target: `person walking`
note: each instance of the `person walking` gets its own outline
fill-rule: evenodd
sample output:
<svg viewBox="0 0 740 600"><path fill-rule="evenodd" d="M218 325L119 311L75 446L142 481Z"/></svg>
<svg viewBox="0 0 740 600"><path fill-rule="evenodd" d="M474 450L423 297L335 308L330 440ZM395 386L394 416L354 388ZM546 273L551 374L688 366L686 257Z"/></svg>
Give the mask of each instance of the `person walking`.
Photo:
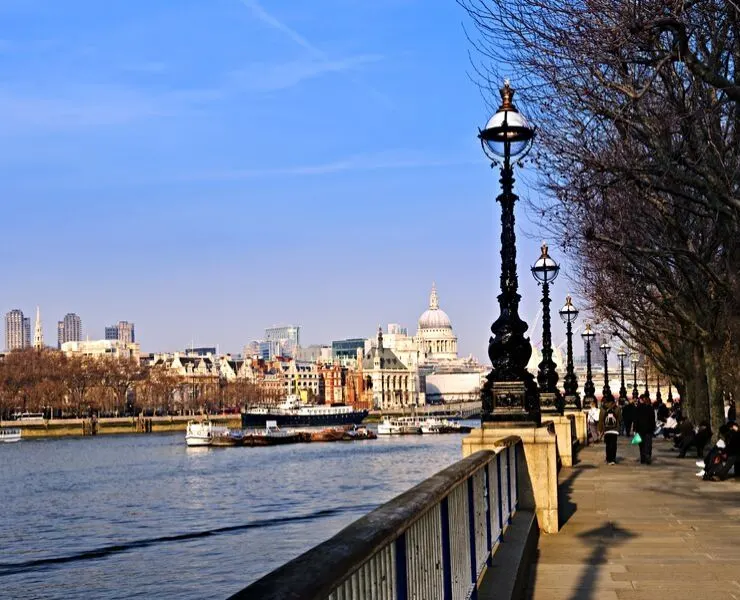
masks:
<svg viewBox="0 0 740 600"><path fill-rule="evenodd" d="M617 445L621 426L621 409L613 399L608 399L602 405L599 415L598 430L605 443L606 462L610 465L616 464Z"/></svg>
<svg viewBox="0 0 740 600"><path fill-rule="evenodd" d="M644 396L642 396L639 403L636 407L634 425L635 433L639 434L641 441L639 445L640 453L640 464L651 464L652 458L652 438L656 427L655 412L648 399Z"/></svg>
<svg viewBox="0 0 740 600"><path fill-rule="evenodd" d="M623 419L625 436L632 436L632 427L634 419L634 414L636 406L632 398L630 398L622 410L622 417Z"/></svg>
<svg viewBox="0 0 740 600"><path fill-rule="evenodd" d="M591 443L596 443L599 441L598 426L598 422L600 413L599 409L594 401L587 412L587 420L589 435L591 439Z"/></svg>

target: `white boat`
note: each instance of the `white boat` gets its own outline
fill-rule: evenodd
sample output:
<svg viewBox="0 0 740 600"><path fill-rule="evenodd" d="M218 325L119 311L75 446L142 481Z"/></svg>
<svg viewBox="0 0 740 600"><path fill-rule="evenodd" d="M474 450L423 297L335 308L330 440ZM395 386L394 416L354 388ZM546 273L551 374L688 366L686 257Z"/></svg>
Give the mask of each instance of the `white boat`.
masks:
<svg viewBox="0 0 740 600"><path fill-rule="evenodd" d="M215 425L210 421L206 420L201 422L193 421L188 422L185 439L187 446L191 447L204 446L208 446L212 445L215 436L228 435L229 431L227 427Z"/></svg>
<svg viewBox="0 0 740 600"><path fill-rule="evenodd" d="M441 420L434 417L429 417L420 422L422 434L437 434L441 433L443 427L443 423Z"/></svg>
<svg viewBox="0 0 740 600"><path fill-rule="evenodd" d="M8 443L20 441L22 436L21 429L17 428L0 428L0 442Z"/></svg>
<svg viewBox="0 0 740 600"><path fill-rule="evenodd" d="M297 395L291 394L281 403L276 406L264 407L257 406L247 408L242 414L242 428L257 427L266 427L268 422L274 421L278 426L328 426L358 424L367 416L369 411L356 409L351 406L343 405L315 405L303 403Z"/></svg>
<svg viewBox="0 0 740 600"><path fill-rule="evenodd" d="M402 417L392 418L386 417L378 425L378 435L393 435L416 434L422 433L421 425L416 417Z"/></svg>

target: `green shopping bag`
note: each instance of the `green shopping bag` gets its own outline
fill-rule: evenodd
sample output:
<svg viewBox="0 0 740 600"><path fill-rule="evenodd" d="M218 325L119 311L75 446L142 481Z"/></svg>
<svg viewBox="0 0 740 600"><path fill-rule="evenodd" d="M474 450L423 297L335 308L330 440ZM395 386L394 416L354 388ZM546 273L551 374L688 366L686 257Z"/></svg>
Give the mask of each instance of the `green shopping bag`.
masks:
<svg viewBox="0 0 740 600"><path fill-rule="evenodd" d="M631 444L636 445L641 443L642 441L642 439L639 433L635 433L634 436L631 441Z"/></svg>

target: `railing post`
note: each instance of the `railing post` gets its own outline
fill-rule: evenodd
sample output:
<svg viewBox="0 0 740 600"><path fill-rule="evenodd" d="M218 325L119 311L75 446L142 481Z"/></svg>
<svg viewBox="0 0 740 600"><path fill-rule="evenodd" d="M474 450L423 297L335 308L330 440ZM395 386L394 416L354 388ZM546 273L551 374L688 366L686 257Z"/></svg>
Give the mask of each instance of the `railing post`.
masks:
<svg viewBox="0 0 740 600"><path fill-rule="evenodd" d="M506 447L507 463L507 492L508 514L508 524L511 524L512 520L512 474L510 466L511 464L509 454L511 450L511 446Z"/></svg>
<svg viewBox="0 0 740 600"><path fill-rule="evenodd" d="M471 580L473 588L470 596L471 600L476 600L477 596L477 565L476 548L475 515L473 476L471 475L467 480L468 511L469 531L470 563Z"/></svg>
<svg viewBox="0 0 740 600"><path fill-rule="evenodd" d="M441 521L442 562L443 576L443 595L444 600L452 600L452 575L451 552L450 530L449 521L449 502L448 497L444 497L441 501L440 505Z"/></svg>
<svg viewBox="0 0 740 600"><path fill-rule="evenodd" d="M519 471L518 460L519 444L515 444L513 448L514 448L514 474L515 480L516 498L516 502L515 507L518 511L519 503L519 492L520 488L519 483Z"/></svg>
<svg viewBox="0 0 740 600"><path fill-rule="evenodd" d="M406 548L406 534L404 531L395 541L395 564L396 576L397 592L396 596L397 600L408 600L408 582Z"/></svg>
<svg viewBox="0 0 740 600"><path fill-rule="evenodd" d="M502 494L502 485L501 460L501 453L496 454L497 476L497 484L498 490L497 497L499 528L499 542L503 542L503 517Z"/></svg>
<svg viewBox="0 0 740 600"><path fill-rule="evenodd" d="M492 526L491 521L492 517L490 507L490 497L491 493L489 464L484 467L485 483L485 489L486 509L485 513L486 517L486 530L487 554L486 563L488 567L492 566L492 552L491 552L493 544L492 539Z"/></svg>

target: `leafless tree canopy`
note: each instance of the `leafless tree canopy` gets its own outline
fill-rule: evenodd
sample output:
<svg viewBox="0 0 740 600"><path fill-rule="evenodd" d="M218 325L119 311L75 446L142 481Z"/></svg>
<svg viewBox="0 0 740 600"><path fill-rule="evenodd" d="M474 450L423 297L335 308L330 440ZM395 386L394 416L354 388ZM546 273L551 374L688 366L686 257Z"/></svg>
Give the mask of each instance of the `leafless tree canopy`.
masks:
<svg viewBox="0 0 740 600"><path fill-rule="evenodd" d="M501 80L508 75L517 89L520 107L539 128L537 162L544 205L540 207L547 227L559 238L577 269L580 291L600 319L647 355L679 387L694 418L711 418L716 427L722 420L722 398L740 393L738 347L740 336L740 247L737 236L740 219L740 6L734 1L546 0L458 0L473 20L469 32L479 83L495 100Z"/></svg>
<svg viewBox="0 0 740 600"><path fill-rule="evenodd" d="M192 378L180 377L163 367L141 366L139 362L111 358L69 357L58 351L26 349L9 353L0 359L0 420L9 418L16 412L42 413L47 417L82 417L94 415L115 416L142 414L172 414L213 413L229 409L236 412L243 404L273 403L278 400L278 394L263 390L256 384L243 380L229 382L217 377L196 382Z"/></svg>

